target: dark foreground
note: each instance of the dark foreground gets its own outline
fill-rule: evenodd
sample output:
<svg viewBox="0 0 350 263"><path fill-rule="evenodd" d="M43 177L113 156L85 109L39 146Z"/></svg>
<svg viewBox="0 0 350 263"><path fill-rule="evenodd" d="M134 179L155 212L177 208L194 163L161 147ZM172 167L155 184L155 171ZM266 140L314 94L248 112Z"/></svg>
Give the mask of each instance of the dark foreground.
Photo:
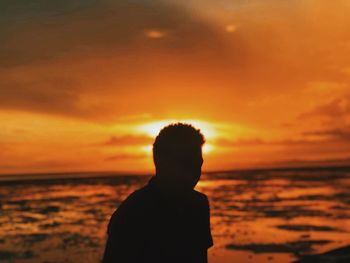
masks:
<svg viewBox="0 0 350 263"><path fill-rule="evenodd" d="M211 218L214 247L209 250L210 263L241 262L322 262L350 262L350 168L324 168L317 169L246 171L224 172L205 174L197 188L208 195L211 203ZM127 195L147 182L148 176L114 176L116 177L45 180L29 180L24 182L0 183L0 262L45 262L49 263L78 262L99 262L104 248L106 235L106 225L113 211Z"/></svg>

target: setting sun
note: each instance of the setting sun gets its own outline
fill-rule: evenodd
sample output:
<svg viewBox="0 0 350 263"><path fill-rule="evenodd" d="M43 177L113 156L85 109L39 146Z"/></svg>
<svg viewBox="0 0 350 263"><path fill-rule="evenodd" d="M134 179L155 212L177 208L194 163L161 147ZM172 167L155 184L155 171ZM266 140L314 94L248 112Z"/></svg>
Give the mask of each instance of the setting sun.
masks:
<svg viewBox="0 0 350 263"><path fill-rule="evenodd" d="M195 128L199 129L204 136L207 142L203 146L203 154L207 154L213 151L214 145L210 141L218 136L218 134L213 124L204 121L198 120L185 120L179 119L173 120L163 120L147 123L142 124L135 127L135 133L145 134L150 137L155 138L158 134L162 128L170 124L180 122L190 124L194 126ZM149 156L152 152L152 145L145 145L140 148L141 152L145 153Z"/></svg>
<svg viewBox="0 0 350 263"><path fill-rule="evenodd" d="M178 119L176 120L164 120L158 121L142 124L136 127L136 131L141 132L139 133L144 133L152 137L155 137L163 127L173 123L180 122L190 124L201 131L205 137L207 139L211 139L215 137L216 136L216 132L214 126L208 122L203 121L199 120L184 120Z"/></svg>

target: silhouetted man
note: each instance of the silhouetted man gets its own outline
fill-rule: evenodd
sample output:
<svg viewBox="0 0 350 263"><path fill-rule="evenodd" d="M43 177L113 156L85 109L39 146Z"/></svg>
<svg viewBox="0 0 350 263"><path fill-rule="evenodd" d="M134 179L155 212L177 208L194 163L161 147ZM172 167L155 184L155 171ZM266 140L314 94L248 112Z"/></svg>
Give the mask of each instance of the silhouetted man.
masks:
<svg viewBox="0 0 350 263"><path fill-rule="evenodd" d="M119 207L113 214L108 225L108 237L102 263L140 263L145 262L156 263L160 262L165 263L203 263L207 262L207 249L213 245L210 227L209 203L206 195L193 190L200 178L203 160L202 155L202 146L205 141L201 132L189 124L176 123L163 128L157 136L153 145L153 159L156 169L156 173L144 187L132 193Z"/></svg>

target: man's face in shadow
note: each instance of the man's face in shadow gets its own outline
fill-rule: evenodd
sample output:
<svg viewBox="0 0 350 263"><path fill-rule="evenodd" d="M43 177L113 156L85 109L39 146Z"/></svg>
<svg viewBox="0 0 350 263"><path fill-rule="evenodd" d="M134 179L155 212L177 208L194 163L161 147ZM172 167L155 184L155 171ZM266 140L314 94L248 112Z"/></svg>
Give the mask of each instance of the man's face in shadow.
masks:
<svg viewBox="0 0 350 263"><path fill-rule="evenodd" d="M186 191L191 190L195 187L199 180L201 175L201 168L203 163L202 150L201 146L187 146L176 149L174 153L166 157L163 161L164 161L160 170L167 178L167 182L171 187L173 189L177 191Z"/></svg>

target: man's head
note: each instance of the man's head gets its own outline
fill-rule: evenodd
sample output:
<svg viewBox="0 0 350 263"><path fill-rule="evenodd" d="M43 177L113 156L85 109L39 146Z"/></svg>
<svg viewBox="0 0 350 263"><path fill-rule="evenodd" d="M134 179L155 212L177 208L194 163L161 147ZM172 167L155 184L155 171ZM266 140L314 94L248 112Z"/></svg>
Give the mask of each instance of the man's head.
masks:
<svg viewBox="0 0 350 263"><path fill-rule="evenodd" d="M175 189L180 189L184 190L189 189L193 189L199 180L201 173L201 167L203 162L202 153L202 146L205 141L204 137L199 130L188 124L176 123L167 126L162 129L157 136L153 145L153 158L156 169L156 174L162 181L166 182Z"/></svg>

